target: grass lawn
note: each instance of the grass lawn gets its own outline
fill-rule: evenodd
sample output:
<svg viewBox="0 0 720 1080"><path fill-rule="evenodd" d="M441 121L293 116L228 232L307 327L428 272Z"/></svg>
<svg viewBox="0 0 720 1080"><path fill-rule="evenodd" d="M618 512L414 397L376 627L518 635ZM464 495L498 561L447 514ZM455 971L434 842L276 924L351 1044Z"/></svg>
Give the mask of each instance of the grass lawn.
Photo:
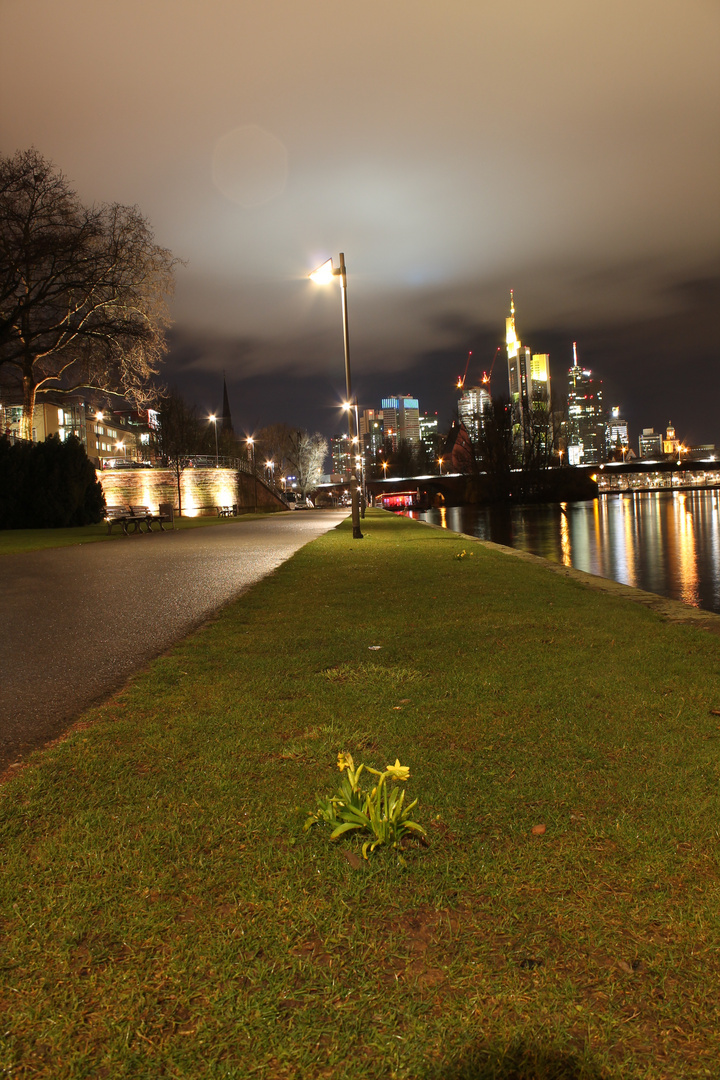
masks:
<svg viewBox="0 0 720 1080"><path fill-rule="evenodd" d="M422 1080L653 1080L720 1076L719 830L720 668L716 636L662 620L651 611L478 544L379 512L368 512L362 542L352 542L349 523L316 541L141 675L0 789L0 1074L16 1078L404 1078ZM398 759L412 771L406 788L431 842L358 860L361 840L301 828L317 794L330 795L340 779L335 760L341 749L379 768Z"/></svg>
<svg viewBox="0 0 720 1080"><path fill-rule="evenodd" d="M109 535L106 523L72 528L0 530L0 555L103 541L126 539L118 525ZM221 518L214 516L204 516L193 518L175 518L173 528L178 529L191 529L262 517L267 516L263 513L246 513L235 519ZM160 531L156 524L153 531ZM169 529L169 525L164 526Z"/></svg>

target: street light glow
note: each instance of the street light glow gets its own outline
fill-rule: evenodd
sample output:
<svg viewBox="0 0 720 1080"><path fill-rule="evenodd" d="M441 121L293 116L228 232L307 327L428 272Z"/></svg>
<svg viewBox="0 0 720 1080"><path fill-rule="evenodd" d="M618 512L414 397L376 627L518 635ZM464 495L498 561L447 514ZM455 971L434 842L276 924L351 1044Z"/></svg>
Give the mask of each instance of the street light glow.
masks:
<svg viewBox="0 0 720 1080"><path fill-rule="evenodd" d="M331 258L313 271L308 277L317 284L325 285L331 282L335 273L332 258Z"/></svg>

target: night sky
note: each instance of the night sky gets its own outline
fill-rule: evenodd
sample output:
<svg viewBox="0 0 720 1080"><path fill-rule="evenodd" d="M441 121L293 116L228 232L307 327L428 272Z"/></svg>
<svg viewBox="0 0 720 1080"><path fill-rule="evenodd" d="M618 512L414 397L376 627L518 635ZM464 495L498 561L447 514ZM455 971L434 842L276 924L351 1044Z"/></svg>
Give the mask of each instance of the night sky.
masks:
<svg viewBox="0 0 720 1080"><path fill-rule="evenodd" d="M366 0L358 4L289 0L0 0L0 153L34 146L62 169L83 200L137 204L151 221L158 241L187 263L178 271L170 352L162 376L196 402L201 413L219 409L225 370L236 431L280 420L329 434L342 428L337 404L344 396L341 308L338 284L322 289L308 281L307 273L330 256L346 252L353 375L361 407L378 405L381 395L412 393L445 424L456 402L454 383L473 349L468 386L488 367L502 339L512 286L519 337L535 351L549 351L554 387L563 388L576 339L580 361L604 380L606 405L620 405L636 447L639 429L673 422L682 441L720 443L720 5L714 0L545 0L449 0ZM492 392L508 393L504 355L496 362Z"/></svg>

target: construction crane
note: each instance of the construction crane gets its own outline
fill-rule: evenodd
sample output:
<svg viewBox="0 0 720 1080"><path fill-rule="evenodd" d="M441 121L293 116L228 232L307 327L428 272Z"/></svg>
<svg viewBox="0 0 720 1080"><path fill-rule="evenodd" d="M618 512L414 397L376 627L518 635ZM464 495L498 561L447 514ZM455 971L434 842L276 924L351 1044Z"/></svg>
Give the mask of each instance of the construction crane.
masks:
<svg viewBox="0 0 720 1080"><path fill-rule="evenodd" d="M494 366L497 356L500 351L501 346L498 346L492 361L489 373L484 371L483 373L482 380L481 379L483 385L489 385L491 379Z"/></svg>
<svg viewBox="0 0 720 1080"><path fill-rule="evenodd" d="M456 388L460 390L464 388L464 385L467 374L470 361L472 356L472 352L470 349L467 360L464 373L462 377L458 377L456 385Z"/></svg>

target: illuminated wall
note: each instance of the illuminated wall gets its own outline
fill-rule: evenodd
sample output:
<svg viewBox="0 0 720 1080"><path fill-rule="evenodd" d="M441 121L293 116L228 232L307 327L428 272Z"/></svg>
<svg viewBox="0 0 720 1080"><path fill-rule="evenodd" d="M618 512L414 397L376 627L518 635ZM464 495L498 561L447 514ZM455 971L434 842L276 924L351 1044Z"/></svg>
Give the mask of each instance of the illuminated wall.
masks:
<svg viewBox="0 0 720 1080"><path fill-rule="evenodd" d="M217 505L231 505L237 503L242 508L251 510L254 502L253 477L242 474L242 488L238 492L238 474L235 469L219 468L187 468L181 473L180 484L183 516L194 517L204 513L215 513ZM141 468L113 470L108 469L97 472L108 505L145 505L156 511L161 502L170 502L178 512L178 497L176 476L172 469ZM283 508L279 501L258 479L257 484L257 504L262 507Z"/></svg>

